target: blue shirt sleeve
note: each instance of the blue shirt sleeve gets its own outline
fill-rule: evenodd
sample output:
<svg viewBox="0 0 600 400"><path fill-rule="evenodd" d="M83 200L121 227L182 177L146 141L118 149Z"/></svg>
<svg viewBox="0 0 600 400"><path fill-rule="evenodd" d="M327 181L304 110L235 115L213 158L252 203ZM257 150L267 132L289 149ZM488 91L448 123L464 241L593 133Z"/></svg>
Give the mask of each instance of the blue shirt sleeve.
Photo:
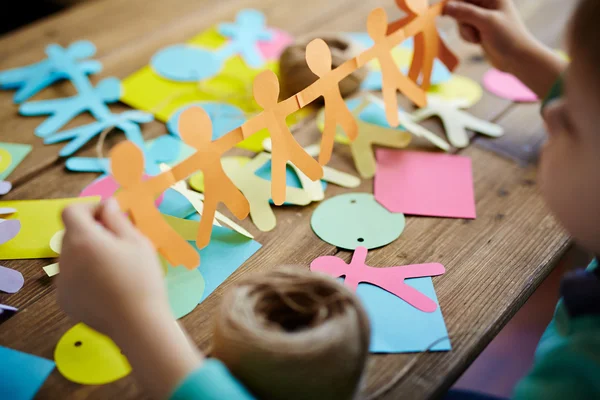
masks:
<svg viewBox="0 0 600 400"><path fill-rule="evenodd" d="M207 359L200 367L187 376L170 397L170 400L219 400L224 399L247 400L254 400L254 398L247 390L229 371L221 361L214 359Z"/></svg>

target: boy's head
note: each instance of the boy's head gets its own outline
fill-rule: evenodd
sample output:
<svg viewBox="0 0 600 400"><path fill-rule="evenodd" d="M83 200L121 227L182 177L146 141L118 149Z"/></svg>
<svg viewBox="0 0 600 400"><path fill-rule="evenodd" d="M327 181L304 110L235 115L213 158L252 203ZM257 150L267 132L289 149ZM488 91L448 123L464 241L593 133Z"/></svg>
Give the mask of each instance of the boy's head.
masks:
<svg viewBox="0 0 600 400"><path fill-rule="evenodd" d="M569 34L569 51L572 61L564 76L563 96L546 107L544 115L549 133L549 138L543 150L540 171L543 194L552 210L576 241L595 253L600 255L600 60L600 26L597 21L600 17L600 3L596 0L582 0L572 19Z"/></svg>

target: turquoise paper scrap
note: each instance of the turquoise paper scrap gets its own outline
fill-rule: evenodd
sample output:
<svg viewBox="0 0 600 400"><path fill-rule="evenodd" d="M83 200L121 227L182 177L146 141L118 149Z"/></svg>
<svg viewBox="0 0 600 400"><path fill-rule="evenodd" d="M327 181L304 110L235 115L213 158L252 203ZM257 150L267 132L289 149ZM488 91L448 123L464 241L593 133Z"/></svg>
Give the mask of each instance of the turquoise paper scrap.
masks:
<svg viewBox="0 0 600 400"><path fill-rule="evenodd" d="M406 283L433 300L438 304L438 308L432 313L422 312L396 296L376 286L364 282L358 285L357 293L365 308L371 323L371 334L370 353L401 353L424 352L435 342L448 336L447 330L431 277L407 279ZM451 351L450 339L441 341L430 349L430 351Z"/></svg>
<svg viewBox="0 0 600 400"><path fill-rule="evenodd" d="M32 145L22 144L8 143L0 142L0 180L3 180L8 177L11 172L17 167L32 149ZM10 157L8 162L2 159L5 157Z"/></svg>
<svg viewBox="0 0 600 400"><path fill-rule="evenodd" d="M32 400L52 371L56 367L53 361L0 346L0 399L13 400Z"/></svg>
<svg viewBox="0 0 600 400"><path fill-rule="evenodd" d="M204 301L209 295L246 261L263 246L254 240L225 227L213 226L210 243L207 247L199 251L201 259L200 265L198 269L203 275L205 282L204 294L200 302ZM198 213L190 218L190 220L200 220ZM195 247L195 241L190 243Z"/></svg>

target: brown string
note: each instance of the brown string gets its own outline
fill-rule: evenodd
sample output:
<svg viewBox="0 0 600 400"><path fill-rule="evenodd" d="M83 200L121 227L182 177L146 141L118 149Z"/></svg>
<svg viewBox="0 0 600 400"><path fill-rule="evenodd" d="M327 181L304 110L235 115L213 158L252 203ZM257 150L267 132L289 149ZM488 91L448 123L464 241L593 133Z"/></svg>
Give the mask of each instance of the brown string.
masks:
<svg viewBox="0 0 600 400"><path fill-rule="evenodd" d="M318 36L302 39L286 48L283 52L280 57L281 97L286 98L290 97L301 91L317 80L317 76L309 69L305 59L306 47L310 41ZM328 45L332 54L332 68L334 69L348 60L353 58L359 53L361 49L356 47L353 43L338 35L328 35L322 38ZM344 98L358 91L362 82L367 77L367 69L361 68L354 71L340 82L340 92Z"/></svg>
<svg viewBox="0 0 600 400"><path fill-rule="evenodd" d="M357 391L368 353L370 333L368 318L357 297L341 284L327 276L310 272L299 267L286 267L263 274L252 275L224 294L216 320L211 354L225 363L232 373L236 376L259 398L269 400L291 400L352 399Z"/></svg>

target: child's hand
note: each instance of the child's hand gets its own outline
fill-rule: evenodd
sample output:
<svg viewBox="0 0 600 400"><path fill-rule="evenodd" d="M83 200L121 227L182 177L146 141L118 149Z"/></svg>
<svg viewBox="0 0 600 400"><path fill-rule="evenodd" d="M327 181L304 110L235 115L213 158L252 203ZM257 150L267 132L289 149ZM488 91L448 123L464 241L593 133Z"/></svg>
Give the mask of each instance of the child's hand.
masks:
<svg viewBox="0 0 600 400"><path fill-rule="evenodd" d="M95 329L116 339L123 329L133 329L139 315L168 315L169 311L163 274L153 246L120 211L115 200L111 199L98 207L86 205L73 205L63 211L63 221L66 228L59 262L60 270L58 281L58 296L61 307L74 319L85 323Z"/></svg>
<svg viewBox="0 0 600 400"><path fill-rule="evenodd" d="M203 357L175 321L169 307L162 270L152 245L121 212L115 200L111 199L99 207L73 205L63 211L63 221L66 228L59 263L58 300L63 309L72 317L111 337L126 355L133 368L133 372L146 390L155 399L167 398L181 381L202 363Z"/></svg>
<svg viewBox="0 0 600 400"><path fill-rule="evenodd" d="M529 51L535 41L523 23L514 5L512 0L451 0L445 5L444 14L458 20L461 37L468 42L481 45L491 63L497 68L505 72L515 73L514 69L519 65L519 59L522 54Z"/></svg>

